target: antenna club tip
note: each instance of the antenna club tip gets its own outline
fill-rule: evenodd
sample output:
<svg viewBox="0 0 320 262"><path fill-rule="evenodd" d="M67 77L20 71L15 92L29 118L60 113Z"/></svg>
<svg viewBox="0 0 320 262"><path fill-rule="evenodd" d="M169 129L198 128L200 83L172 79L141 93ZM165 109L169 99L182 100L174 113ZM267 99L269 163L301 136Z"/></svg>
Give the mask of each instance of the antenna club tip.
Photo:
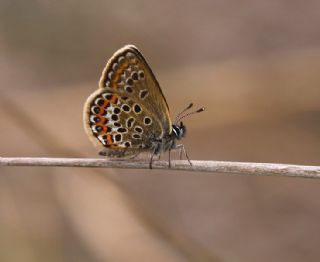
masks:
<svg viewBox="0 0 320 262"><path fill-rule="evenodd" d="M198 113L201 112L205 111L205 107L203 107L197 110Z"/></svg>
<svg viewBox="0 0 320 262"><path fill-rule="evenodd" d="M193 102L192 104L191 102L187 108L188 109L192 107L193 106Z"/></svg>

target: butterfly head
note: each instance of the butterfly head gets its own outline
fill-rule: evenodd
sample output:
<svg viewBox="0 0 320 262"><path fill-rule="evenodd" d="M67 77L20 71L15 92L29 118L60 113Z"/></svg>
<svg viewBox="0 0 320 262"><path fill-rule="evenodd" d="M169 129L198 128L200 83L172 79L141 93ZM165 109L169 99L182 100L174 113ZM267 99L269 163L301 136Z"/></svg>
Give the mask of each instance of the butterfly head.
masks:
<svg viewBox="0 0 320 262"><path fill-rule="evenodd" d="M173 124L172 127L172 134L173 134L175 139L179 140L183 138L184 136L185 138L186 132L186 126L182 123L184 122L180 122L180 124Z"/></svg>
<svg viewBox="0 0 320 262"><path fill-rule="evenodd" d="M172 126L172 133L175 139L179 140L186 136L186 127L181 120L186 117L196 113L199 113L205 110L205 108L201 108L195 111L190 112L185 114L183 114L193 106L193 103L190 103L188 107L187 107L182 111L178 114L173 125Z"/></svg>

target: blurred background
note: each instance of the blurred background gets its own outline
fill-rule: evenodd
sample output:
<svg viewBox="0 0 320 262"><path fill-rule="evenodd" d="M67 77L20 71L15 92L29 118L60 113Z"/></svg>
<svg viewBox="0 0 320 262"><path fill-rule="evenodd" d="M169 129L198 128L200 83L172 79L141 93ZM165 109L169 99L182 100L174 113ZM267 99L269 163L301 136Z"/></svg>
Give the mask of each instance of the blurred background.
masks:
<svg viewBox="0 0 320 262"><path fill-rule="evenodd" d="M134 44L140 48L154 71L170 106L172 117L190 102L208 108L205 112L187 119L188 135L184 142L192 159L287 163L309 165L320 165L320 2L315 0L307 1L286 0L256 1L214 1L206 0L190 1L148 0L101 1L0 0L0 135L1 156L97 157L97 152L85 134L82 124L82 108L85 100L97 87L101 72L108 58L119 48L126 44ZM320 185L318 180L286 178L215 175L154 170L120 170L72 168L46 168L0 167L0 261L247 261L320 261Z"/></svg>

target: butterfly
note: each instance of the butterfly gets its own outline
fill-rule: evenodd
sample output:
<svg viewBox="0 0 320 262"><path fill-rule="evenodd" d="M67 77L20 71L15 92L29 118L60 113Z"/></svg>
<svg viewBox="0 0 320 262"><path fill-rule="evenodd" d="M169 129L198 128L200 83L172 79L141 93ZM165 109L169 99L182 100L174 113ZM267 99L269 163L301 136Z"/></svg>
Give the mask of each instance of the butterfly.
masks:
<svg viewBox="0 0 320 262"><path fill-rule="evenodd" d="M161 152L169 151L169 168L171 165L170 153L172 149L180 149L180 159L182 159L182 151L185 155L191 166L192 164L183 145L176 142L186 136L186 127L181 120L188 115L195 113L202 112L205 108L201 108L196 111L187 114L183 114L194 105L192 103L176 117L174 123L171 122L169 111L169 107L158 82L155 77L151 69L140 51L134 45L127 45L114 53L103 70L99 83L99 88L90 95L84 105L84 116L83 118L85 130L93 144L103 148L98 154L110 157L129 157L133 158L142 152L151 152L149 167L152 168L152 162L155 155L160 156Z"/></svg>

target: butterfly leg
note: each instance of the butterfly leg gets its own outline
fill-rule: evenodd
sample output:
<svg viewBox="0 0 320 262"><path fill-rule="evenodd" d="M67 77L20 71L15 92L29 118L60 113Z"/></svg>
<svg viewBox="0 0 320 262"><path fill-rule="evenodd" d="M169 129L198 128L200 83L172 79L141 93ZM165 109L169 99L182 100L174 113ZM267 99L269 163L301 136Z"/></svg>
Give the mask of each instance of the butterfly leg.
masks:
<svg viewBox="0 0 320 262"><path fill-rule="evenodd" d="M168 152L169 158L169 168L171 168L171 150L170 148Z"/></svg>
<svg viewBox="0 0 320 262"><path fill-rule="evenodd" d="M176 149L180 149L180 161L182 158L182 153L183 151L185 155L191 167L192 165L192 164L186 150L184 145L182 144L180 144L176 146Z"/></svg>
<svg viewBox="0 0 320 262"><path fill-rule="evenodd" d="M182 155L183 151L182 146L179 150L179 157L181 161L182 159Z"/></svg>
<svg viewBox="0 0 320 262"><path fill-rule="evenodd" d="M149 168L152 169L152 166L153 158L155 155L159 155L159 159L160 159L161 149L162 144L162 140L160 139L158 139L153 141L152 150L153 150L152 153L149 164Z"/></svg>
<svg viewBox="0 0 320 262"><path fill-rule="evenodd" d="M152 169L152 166L153 158L156 153L156 149L155 149L152 154L150 158L149 164L149 168Z"/></svg>

